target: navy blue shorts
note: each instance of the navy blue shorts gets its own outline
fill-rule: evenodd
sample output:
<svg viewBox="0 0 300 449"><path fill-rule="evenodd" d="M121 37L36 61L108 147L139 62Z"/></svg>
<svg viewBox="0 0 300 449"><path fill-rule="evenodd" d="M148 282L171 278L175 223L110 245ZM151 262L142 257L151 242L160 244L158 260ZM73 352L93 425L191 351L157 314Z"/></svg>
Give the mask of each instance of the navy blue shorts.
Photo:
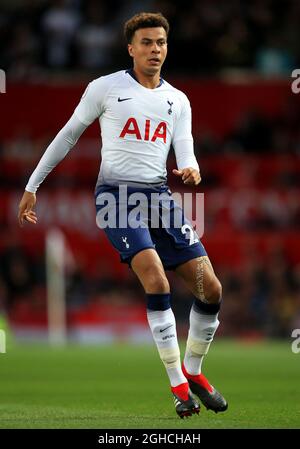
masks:
<svg viewBox="0 0 300 449"><path fill-rule="evenodd" d="M109 240L119 253L122 263L126 263L130 266L133 256L142 250L152 248L156 250L165 269L171 270L191 259L202 256L207 256L204 246L200 241L189 220L184 216L183 211L173 199L170 191L167 185L148 188L136 188L123 185L119 187L103 185L97 189L95 196L96 200L97 224L106 234Z"/></svg>

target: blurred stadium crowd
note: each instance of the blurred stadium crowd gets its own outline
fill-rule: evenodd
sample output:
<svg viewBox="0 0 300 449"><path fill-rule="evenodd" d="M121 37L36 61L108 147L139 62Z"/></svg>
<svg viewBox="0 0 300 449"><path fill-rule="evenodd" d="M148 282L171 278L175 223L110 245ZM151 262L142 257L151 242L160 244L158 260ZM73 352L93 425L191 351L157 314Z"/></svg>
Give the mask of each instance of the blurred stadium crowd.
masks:
<svg viewBox="0 0 300 449"><path fill-rule="evenodd" d="M265 76L276 76L290 73L292 68L300 64L299 35L300 3L296 0L255 0L250 2L239 0L229 0L221 2L217 0L189 1L188 6L184 1L158 0L112 0L108 1L88 0L2 0L0 12L0 57L2 68L8 71L9 75L16 78L35 78L45 76L45 69L50 68L57 71L98 71L122 68L129 63L122 34L122 26L125 20L133 14L140 11L160 11L168 17L171 27L169 55L166 65L168 72L202 74L215 74L230 68L239 69L254 69Z"/></svg>
<svg viewBox="0 0 300 449"><path fill-rule="evenodd" d="M203 182L202 188L206 195L206 209L204 241L223 286L224 296L221 333L226 336L241 335L289 337L292 329L300 327L300 243L295 237L300 228L300 100L289 91L282 106L271 114L252 106L242 112L226 132L220 133L203 123L196 113L194 127L195 151L201 167ZM16 1L0 1L0 60L13 90L13 83L55 82L63 77L69 84L130 66L122 33L122 23L134 13L143 10L162 11L171 22L170 47L165 72L177 78L193 75L193 80L213 79L220 75L236 79L237 73L250 74L259 80L266 77L286 80L300 63L299 37L300 3L296 0L215 1L209 0L185 2L140 0L136 1L111 0L106 2L94 0ZM16 224L16 212L11 204L17 204L29 175L55 133L51 130L36 136L20 121L14 132L7 136L3 129L0 135L0 199L3 204L0 213L0 307L13 316L26 309L30 313L46 310L45 259L42 249L40 230L18 231ZM84 308L92 304L126 305L143 303L143 292L130 270L115 271L116 263L109 264L101 253L92 267L87 268L85 257L74 250L74 260L67 275L67 299L70 309ZM99 140L83 136L64 167L48 178L43 188L46 195L64 188L81 190L92 198L91 190L96 177L95 162L99 157ZM174 274L170 273L174 309L184 332L192 299ZM97 230L93 229L87 239L86 258L92 258L88 248L94 248ZM169 169L176 164L171 154ZM238 245L239 255L234 254L234 245ZM169 186L176 188L170 177ZM203 98L191 99L192 104ZM95 221L92 208L91 221ZM217 243L227 241L227 246ZM8 206L8 197L13 198Z"/></svg>

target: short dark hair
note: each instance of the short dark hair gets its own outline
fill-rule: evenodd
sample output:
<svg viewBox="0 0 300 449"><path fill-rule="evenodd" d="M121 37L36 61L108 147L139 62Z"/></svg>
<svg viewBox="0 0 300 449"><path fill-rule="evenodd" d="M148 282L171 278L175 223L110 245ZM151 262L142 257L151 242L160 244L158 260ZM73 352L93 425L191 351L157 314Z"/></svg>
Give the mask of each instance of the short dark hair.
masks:
<svg viewBox="0 0 300 449"><path fill-rule="evenodd" d="M169 32L169 24L167 19L160 13L154 13L142 12L135 15L128 20L126 22L124 26L124 33L127 43L131 43L135 32L139 29L143 28L156 27L162 27L166 30L167 37Z"/></svg>

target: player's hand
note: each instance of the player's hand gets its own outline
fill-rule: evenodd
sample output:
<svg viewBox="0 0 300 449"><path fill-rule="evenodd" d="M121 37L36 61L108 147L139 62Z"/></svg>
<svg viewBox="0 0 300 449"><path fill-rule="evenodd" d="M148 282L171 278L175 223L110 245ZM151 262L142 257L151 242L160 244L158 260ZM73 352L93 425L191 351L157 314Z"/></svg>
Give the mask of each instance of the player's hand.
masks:
<svg viewBox="0 0 300 449"><path fill-rule="evenodd" d="M34 207L36 203L36 195L33 193L25 191L19 205L18 219L19 223L19 225L22 227L24 223L24 220L30 223L35 224L37 223L37 218L36 214L33 210Z"/></svg>
<svg viewBox="0 0 300 449"><path fill-rule="evenodd" d="M199 171L193 168L189 167L181 170L173 169L172 173L176 175L177 176L181 176L182 180L183 180L184 184L194 185L198 185L201 181L201 177Z"/></svg>

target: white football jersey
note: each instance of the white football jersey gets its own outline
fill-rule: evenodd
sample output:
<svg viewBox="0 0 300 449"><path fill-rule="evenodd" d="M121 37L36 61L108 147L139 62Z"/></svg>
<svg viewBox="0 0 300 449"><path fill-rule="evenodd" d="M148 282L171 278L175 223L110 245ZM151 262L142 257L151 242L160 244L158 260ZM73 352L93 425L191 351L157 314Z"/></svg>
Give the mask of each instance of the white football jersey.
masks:
<svg viewBox="0 0 300 449"><path fill-rule="evenodd" d="M161 79L160 85L154 89L149 89L141 85L134 77L132 71L123 70L97 79L91 82L84 93L74 113L79 120L86 126L90 125L95 119L99 119L102 138L102 161L97 183L115 185L121 182L154 183L165 182L167 177L166 162L171 143L175 150L178 168L185 168L189 166L199 169L193 150L193 140L191 130L191 110L189 101L185 94ZM181 165L180 161L181 146L183 151Z"/></svg>
<svg viewBox="0 0 300 449"><path fill-rule="evenodd" d="M189 167L200 170L194 154L191 130L191 109L187 96L162 79L158 87L154 89L145 88L135 78L132 71L121 71L96 79L89 84L71 118L59 132L47 148L30 178L26 186L27 191L35 193L46 177L74 146L83 132L95 119L99 119L102 136L102 161L96 187L102 184L116 185L123 183L138 185L165 183L167 175L166 162L170 146L174 147L178 170Z"/></svg>

